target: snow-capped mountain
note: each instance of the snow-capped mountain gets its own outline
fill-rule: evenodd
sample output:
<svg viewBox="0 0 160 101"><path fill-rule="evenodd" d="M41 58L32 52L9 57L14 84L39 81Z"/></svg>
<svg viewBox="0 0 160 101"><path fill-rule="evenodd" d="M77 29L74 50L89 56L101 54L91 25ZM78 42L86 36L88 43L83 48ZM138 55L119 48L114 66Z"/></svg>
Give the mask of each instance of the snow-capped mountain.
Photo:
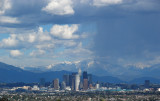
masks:
<svg viewBox="0 0 160 101"><path fill-rule="evenodd" d="M101 61L95 60L86 60L84 61L69 62L65 62L57 64L52 64L48 66L39 68L40 69L36 68L38 71L43 71L41 72L48 71L59 71L64 70L68 71L77 72L79 67L80 69L81 67L82 71L87 71L89 73L99 76L111 76L120 78L122 80L129 81L136 78L145 77L152 77L160 79L160 64L157 64L149 67L139 68L137 66L133 65L124 66L120 65L112 64L108 62ZM34 67L33 69L35 71L36 71ZM32 70L30 67L30 71Z"/></svg>

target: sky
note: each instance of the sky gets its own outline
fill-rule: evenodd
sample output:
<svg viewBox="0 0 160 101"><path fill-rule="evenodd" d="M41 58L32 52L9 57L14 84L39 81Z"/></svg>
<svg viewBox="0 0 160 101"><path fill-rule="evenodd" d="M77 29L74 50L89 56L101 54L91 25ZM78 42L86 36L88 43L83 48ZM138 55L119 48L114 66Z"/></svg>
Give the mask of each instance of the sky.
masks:
<svg viewBox="0 0 160 101"><path fill-rule="evenodd" d="M160 0L37 0L0 0L0 61L17 66L21 67L44 66L69 61L67 62L72 62L90 60L95 60L108 62L125 66L128 65L133 65L139 68L149 67L156 64L160 63L160 18Z"/></svg>

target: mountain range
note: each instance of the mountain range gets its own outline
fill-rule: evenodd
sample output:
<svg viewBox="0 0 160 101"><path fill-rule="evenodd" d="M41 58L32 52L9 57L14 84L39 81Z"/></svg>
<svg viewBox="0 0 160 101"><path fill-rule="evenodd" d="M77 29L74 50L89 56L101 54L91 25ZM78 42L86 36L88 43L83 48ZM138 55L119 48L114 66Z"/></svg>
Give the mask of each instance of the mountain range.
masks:
<svg viewBox="0 0 160 101"><path fill-rule="evenodd" d="M15 82L23 82L28 83L35 82L39 82L40 78L45 78L46 81L51 82L54 80L52 79L59 78L61 82L62 80L62 78L64 74L70 74L73 72L65 71L66 70L58 71L48 71L42 72L30 71L24 70L18 67L14 67L14 66L3 63L0 62L0 82L8 82L6 83ZM118 83L123 82L123 81L117 78L113 77L105 76L106 77L101 77L93 75L93 80L94 82L99 81L109 82L114 83ZM30 68L29 70L31 70Z"/></svg>
<svg viewBox="0 0 160 101"><path fill-rule="evenodd" d="M81 68L83 72L84 71L88 71L87 72L92 74L93 76L93 80L94 82L99 81L114 83L144 83L144 80L149 80L153 83L160 83L160 75L159 73L160 69L157 67L160 65L156 65L152 67L148 68L140 69L142 68L128 67L126 68L116 65L109 64L105 65L97 61L84 61L80 62L73 63L69 62L66 62L54 65L50 65L45 67L39 67L35 68L31 67L24 67L22 70L21 68L10 65L0 62L0 82L39 82L40 78L45 78L46 80L51 82L53 79L58 78L62 81L62 78L64 74L70 74L73 72L77 72L78 68Z"/></svg>
<svg viewBox="0 0 160 101"><path fill-rule="evenodd" d="M160 79L160 64L156 64L149 67L147 66L146 68L145 65L142 69L142 67L138 67L135 65L129 65L125 66L112 63L112 64L108 62L104 61L92 60L84 60L86 61L70 62L65 62L57 64L52 65L54 64L48 65L50 66L36 68L38 71L35 70L35 68L29 68L27 67L23 69L26 70L35 72L54 71L59 71L63 70L76 72L79 69L77 68L81 68L83 70L81 71L86 71L94 75L101 76L109 76L116 77L122 80L122 81L126 81L129 82L135 79L140 78L151 78Z"/></svg>

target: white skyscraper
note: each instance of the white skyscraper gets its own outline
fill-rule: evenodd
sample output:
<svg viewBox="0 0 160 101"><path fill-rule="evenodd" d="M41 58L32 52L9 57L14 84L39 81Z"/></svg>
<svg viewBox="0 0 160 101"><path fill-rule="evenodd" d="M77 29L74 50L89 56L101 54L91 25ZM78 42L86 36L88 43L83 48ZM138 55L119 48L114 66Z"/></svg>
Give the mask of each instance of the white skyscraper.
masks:
<svg viewBox="0 0 160 101"><path fill-rule="evenodd" d="M80 77L81 75L81 68L79 68L78 73Z"/></svg>
<svg viewBox="0 0 160 101"><path fill-rule="evenodd" d="M75 77L75 91L78 91L79 90L80 78L79 74L76 74Z"/></svg>

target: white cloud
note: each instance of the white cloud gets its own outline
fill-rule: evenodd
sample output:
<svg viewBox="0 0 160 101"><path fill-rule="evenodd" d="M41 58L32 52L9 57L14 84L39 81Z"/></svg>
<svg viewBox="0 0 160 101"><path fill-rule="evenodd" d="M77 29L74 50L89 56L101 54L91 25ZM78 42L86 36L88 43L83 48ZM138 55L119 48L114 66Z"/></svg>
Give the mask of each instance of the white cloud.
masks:
<svg viewBox="0 0 160 101"><path fill-rule="evenodd" d="M0 0L0 15L4 14L6 10L10 9L11 8L11 4L10 0Z"/></svg>
<svg viewBox="0 0 160 101"><path fill-rule="evenodd" d="M80 56L81 55L83 54L81 53L91 55L92 54L92 50L91 52L90 50L85 48L82 46L82 42L80 42L76 48L74 48L76 49L71 52Z"/></svg>
<svg viewBox="0 0 160 101"><path fill-rule="evenodd" d="M36 37L35 35L31 34L29 34L28 37L28 42L33 43L35 41Z"/></svg>
<svg viewBox="0 0 160 101"><path fill-rule="evenodd" d="M62 52L60 52L57 54L56 55L57 57L68 58L75 61L81 61L82 60L91 58L93 54L93 52L86 48L82 46L82 45L81 41L77 46L72 48L66 49Z"/></svg>
<svg viewBox="0 0 160 101"><path fill-rule="evenodd" d="M10 52L10 56L14 57L18 57L24 54L22 53L18 50L11 50Z"/></svg>
<svg viewBox="0 0 160 101"><path fill-rule="evenodd" d="M11 1L9 0L0 0L0 23L5 24L17 24L21 22L15 17L5 16L4 17L6 10L11 9Z"/></svg>
<svg viewBox="0 0 160 101"><path fill-rule="evenodd" d="M79 38L79 35L74 35L74 34L78 29L78 25L76 24L74 24L70 26L68 25L54 25L51 29L50 33L55 36L59 38L66 39L75 39Z"/></svg>
<svg viewBox="0 0 160 101"><path fill-rule="evenodd" d="M4 16L0 16L0 23L6 23L17 24L21 22L15 17Z"/></svg>
<svg viewBox="0 0 160 101"><path fill-rule="evenodd" d="M36 64L35 60L36 62L37 60L37 65L39 65L39 61L43 61L44 58L50 61L45 61L45 65L47 63L53 63L53 61L57 61L57 62L65 60L69 58L74 60L82 60L91 56L92 52L86 48L83 48L82 44L81 42L87 37L81 37L81 34L83 34L83 32L80 34L76 35L77 30L78 31L79 26L78 24L75 24L71 25L53 25L50 30L52 32L48 32L46 29L44 32L42 27L32 30L27 30L27 32L22 32L15 34L9 34L11 35L7 38L2 39L2 41L0 41L0 48L6 50L4 49L11 50L10 55L11 57L15 57L22 56L23 54L23 59L25 59L25 60L30 62L28 63ZM26 64L22 62L20 62L15 64ZM21 61L18 57L18 59L14 61ZM57 57L63 59L61 60L57 59ZM63 40L65 39L70 39L68 40ZM15 58L10 58L13 59Z"/></svg>
<svg viewBox="0 0 160 101"><path fill-rule="evenodd" d="M148 68L152 66L149 64L147 64L140 62L137 63L131 63L133 64L129 63L131 64L125 64L124 67L135 67L141 69Z"/></svg>
<svg viewBox="0 0 160 101"><path fill-rule="evenodd" d="M9 38L3 39L0 43L0 47L7 48L14 48L12 47L16 48L20 48L18 47L24 48L28 47L32 48L36 46L38 44L42 45L45 43L43 42L50 41L51 39L51 35L50 37L49 33L45 32L42 31L44 30L40 27L41 30L37 31L38 32L34 31L29 33L17 34L11 34Z"/></svg>
<svg viewBox="0 0 160 101"><path fill-rule="evenodd" d="M28 48L33 49L31 48L37 49L41 49L45 50L52 49L58 46L68 47L73 47L77 45L77 43L74 39L80 38L79 37L79 35L77 35L73 34L78 30L78 25L70 25L72 26L66 25L55 25L51 28L51 32L47 32L47 31L44 32L42 27L38 27L40 28L36 31L37 30L31 31L29 31L26 33L10 34L11 35L7 38L2 39L2 41L0 41L0 46L1 48L14 49L24 49ZM71 39L69 40L62 40L64 39ZM56 38L55 37L58 37L58 39ZM54 37L52 37L53 34Z"/></svg>
<svg viewBox="0 0 160 101"><path fill-rule="evenodd" d="M51 39L51 38L48 34L48 32L44 33L46 32L43 32L43 28L41 27L39 27L38 34L37 36L39 41L50 41Z"/></svg>
<svg viewBox="0 0 160 101"><path fill-rule="evenodd" d="M72 1L70 0L50 0L50 1L46 7L42 8L43 11L45 11L50 14L57 15L70 15L74 14L74 11L72 7Z"/></svg>
<svg viewBox="0 0 160 101"><path fill-rule="evenodd" d="M29 34L28 38L29 42L34 43L32 42L36 41L37 38L37 41L43 42L41 41L47 41L51 40L51 38L48 34L48 33L43 32L43 28L41 27L39 27L38 32L30 34Z"/></svg>
<svg viewBox="0 0 160 101"><path fill-rule="evenodd" d="M111 5L118 4L122 3L123 0L93 0L93 5L98 7L101 6L106 6Z"/></svg>
<svg viewBox="0 0 160 101"><path fill-rule="evenodd" d="M51 40L49 43L45 43L41 44L43 43L35 45L36 48L39 49L45 49L46 50L55 48L54 45L54 44Z"/></svg>
<svg viewBox="0 0 160 101"><path fill-rule="evenodd" d="M7 39L3 39L1 43L0 42L0 47L13 47L17 46L18 42L18 40L16 40L16 36L17 35L13 34Z"/></svg>
<svg viewBox="0 0 160 101"><path fill-rule="evenodd" d="M32 51L30 54L30 56L36 57L37 56L44 55L46 52L43 50L35 50L37 51Z"/></svg>
<svg viewBox="0 0 160 101"><path fill-rule="evenodd" d="M88 67L90 67L94 65L94 61L90 61L88 64Z"/></svg>

